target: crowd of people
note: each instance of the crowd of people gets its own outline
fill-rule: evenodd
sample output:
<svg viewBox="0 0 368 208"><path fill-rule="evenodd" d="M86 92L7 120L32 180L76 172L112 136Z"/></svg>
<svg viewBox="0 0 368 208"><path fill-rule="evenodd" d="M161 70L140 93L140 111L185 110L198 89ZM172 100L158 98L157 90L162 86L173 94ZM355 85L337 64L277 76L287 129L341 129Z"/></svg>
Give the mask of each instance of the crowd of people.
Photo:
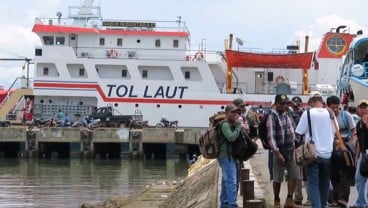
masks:
<svg viewBox="0 0 368 208"><path fill-rule="evenodd" d="M269 145L269 157L268 168L273 185L274 207L281 208L280 189L282 181L287 182L287 197L284 204L288 208L297 207L301 205L310 206L317 208L329 206L336 207L348 207L350 192L350 187L355 185L358 195L357 199L352 207L368 207L368 191L367 178L359 174L359 167L362 154L368 152L368 126L368 101L364 100L359 101L357 106L343 107L338 96L331 96L324 100L320 92L312 91L309 97L308 103L304 106L301 98L297 96L290 98L285 94L276 95L269 113L276 116L267 116L267 137ZM265 112L258 112L252 108L246 109L246 103L241 99L236 99L225 107L226 120L221 127L220 145L226 140L230 142L235 140L243 129L251 138L257 139L259 133L257 128ZM222 172L222 181L220 199L221 207L236 207L237 195L239 180L239 162L231 156L231 150L221 145L218 161ZM305 166L300 166L296 164L294 153L297 147L310 140L314 142L317 159ZM341 141L353 158L353 168L346 168L342 154ZM306 190L307 195L303 197L303 186ZM341 135L342 141L338 139L337 134ZM262 109L261 105L258 109Z"/></svg>

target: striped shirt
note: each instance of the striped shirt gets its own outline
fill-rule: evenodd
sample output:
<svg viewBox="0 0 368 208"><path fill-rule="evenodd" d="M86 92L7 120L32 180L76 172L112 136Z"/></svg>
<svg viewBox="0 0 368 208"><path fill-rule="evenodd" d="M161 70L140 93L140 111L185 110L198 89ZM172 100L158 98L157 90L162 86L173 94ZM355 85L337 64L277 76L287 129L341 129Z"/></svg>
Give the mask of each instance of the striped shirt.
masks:
<svg viewBox="0 0 368 208"><path fill-rule="evenodd" d="M272 110L271 114L272 113L277 115L277 120L274 119L274 116L270 115L267 120L267 135L269 142L271 151L272 150L277 150L281 148L286 149L294 149L295 145L295 134L292 119L289 117L287 112L280 114L276 111Z"/></svg>

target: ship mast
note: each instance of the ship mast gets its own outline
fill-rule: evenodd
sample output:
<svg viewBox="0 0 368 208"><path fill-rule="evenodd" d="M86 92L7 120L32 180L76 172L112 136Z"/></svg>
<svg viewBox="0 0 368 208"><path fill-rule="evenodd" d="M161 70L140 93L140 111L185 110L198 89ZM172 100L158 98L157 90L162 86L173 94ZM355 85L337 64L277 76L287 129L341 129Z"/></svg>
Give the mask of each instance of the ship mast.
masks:
<svg viewBox="0 0 368 208"><path fill-rule="evenodd" d="M232 67L228 65L227 67L226 78L226 92L228 93L232 93L233 89L232 88ZM227 49L230 50L232 49L233 34L230 34L229 36L229 40Z"/></svg>
<svg viewBox="0 0 368 208"><path fill-rule="evenodd" d="M308 93L308 79L309 81L308 73L308 69L303 69L302 74L303 77L302 90L303 95L308 95L309 91ZM305 36L305 53L309 52L308 51L308 48L309 36Z"/></svg>

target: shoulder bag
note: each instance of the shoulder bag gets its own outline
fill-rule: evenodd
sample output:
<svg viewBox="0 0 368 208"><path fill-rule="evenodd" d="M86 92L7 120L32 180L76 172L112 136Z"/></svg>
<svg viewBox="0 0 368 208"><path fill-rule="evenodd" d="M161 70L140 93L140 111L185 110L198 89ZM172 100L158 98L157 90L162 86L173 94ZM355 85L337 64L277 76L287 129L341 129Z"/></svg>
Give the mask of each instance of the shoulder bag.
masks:
<svg viewBox="0 0 368 208"><path fill-rule="evenodd" d="M365 144L365 139L367 138L364 138L363 141L363 148L365 149L360 151L362 155L361 161L359 167L359 173L364 177L368 177L368 154L366 152L365 147L366 149ZM363 124L363 121L359 121L362 122Z"/></svg>
<svg viewBox="0 0 368 208"><path fill-rule="evenodd" d="M311 122L310 112L309 109L307 111L308 125L310 140L306 142L300 146L295 150L295 158L296 164L300 165L301 166L305 166L311 163L316 160L317 156L315 146L312 135Z"/></svg>
<svg viewBox="0 0 368 208"><path fill-rule="evenodd" d="M336 136L339 142L338 141L335 152L340 153L343 158L343 164L342 168L347 171L351 173L355 173L355 166L354 153L351 147L345 146L344 140L342 138L336 123L334 117L331 116L331 120L335 129ZM337 154L333 154L332 157L339 157L335 155Z"/></svg>

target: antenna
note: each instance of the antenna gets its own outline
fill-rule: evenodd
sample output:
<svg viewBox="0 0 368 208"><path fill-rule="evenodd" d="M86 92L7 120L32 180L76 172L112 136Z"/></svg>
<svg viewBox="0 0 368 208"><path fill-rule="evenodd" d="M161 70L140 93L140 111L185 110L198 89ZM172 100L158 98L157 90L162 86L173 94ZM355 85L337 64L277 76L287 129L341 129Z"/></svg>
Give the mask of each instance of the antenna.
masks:
<svg viewBox="0 0 368 208"><path fill-rule="evenodd" d="M237 41L238 45L242 46L244 44L242 39L238 38L236 38L236 43Z"/></svg>
<svg viewBox="0 0 368 208"><path fill-rule="evenodd" d="M58 11L56 14L56 15L58 18L58 24L60 25L62 14L62 12Z"/></svg>

